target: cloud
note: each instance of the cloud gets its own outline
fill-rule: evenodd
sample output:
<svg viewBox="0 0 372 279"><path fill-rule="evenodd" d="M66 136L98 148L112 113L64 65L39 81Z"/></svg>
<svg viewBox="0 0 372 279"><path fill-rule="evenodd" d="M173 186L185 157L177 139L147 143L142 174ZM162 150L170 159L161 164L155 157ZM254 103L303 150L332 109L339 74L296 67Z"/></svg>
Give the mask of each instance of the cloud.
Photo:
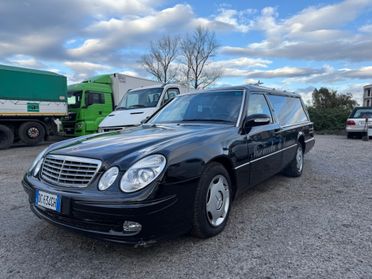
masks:
<svg viewBox="0 0 372 279"><path fill-rule="evenodd" d="M107 20L96 21L85 29L87 39L78 47L69 49L67 53L74 57L100 57L104 56L106 52L120 48L140 46L144 44L143 37L148 42L159 37L166 32L175 33L181 30L186 30L190 23L190 19L194 16L191 6L178 4L173 7L161 10L142 17L137 16L133 17L111 18Z"/></svg>
<svg viewBox="0 0 372 279"><path fill-rule="evenodd" d="M275 69L263 71L261 70L256 70L252 71L247 74L247 77L252 78L287 78L300 77L312 75L317 74L322 72L322 70L320 69L303 68L293 67L283 67Z"/></svg>
<svg viewBox="0 0 372 279"><path fill-rule="evenodd" d="M240 58L229 59L216 61L212 63L213 68L214 67L221 68L221 67L228 68L232 68L230 67L237 68L251 68L255 67L264 68L268 67L268 65L272 63L272 61L264 59L259 58L255 58L239 57Z"/></svg>
<svg viewBox="0 0 372 279"><path fill-rule="evenodd" d="M82 61L65 61L64 65L73 70L73 74L68 76L70 82L80 82L92 76L96 75L100 73L106 73L112 71L112 67L95 63L93 63Z"/></svg>
<svg viewBox="0 0 372 279"><path fill-rule="evenodd" d="M313 60L340 60L359 61L372 60L372 53L369 48L372 44L372 36L366 33L370 31L371 27L367 25L359 29L359 32L353 32L342 29L344 25L354 20L363 13L372 9L372 2L369 0L347 0L336 4L323 6L310 7L287 19L279 20L279 16L275 8L269 7L264 8L259 16L255 18L251 24L251 29L263 32L265 35L265 39L259 42L252 43L245 47L238 47L226 46L220 51L224 54L243 56L242 55L257 57L279 57L292 59Z"/></svg>

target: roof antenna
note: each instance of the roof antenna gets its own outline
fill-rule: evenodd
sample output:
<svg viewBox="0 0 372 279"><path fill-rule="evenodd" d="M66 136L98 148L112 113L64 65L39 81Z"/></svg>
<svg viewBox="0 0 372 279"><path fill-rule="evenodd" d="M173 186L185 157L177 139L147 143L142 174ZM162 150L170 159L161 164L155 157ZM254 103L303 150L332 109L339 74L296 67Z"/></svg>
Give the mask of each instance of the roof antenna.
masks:
<svg viewBox="0 0 372 279"><path fill-rule="evenodd" d="M259 86L263 84L263 81L262 83L259 79L257 83L254 84L258 86Z"/></svg>

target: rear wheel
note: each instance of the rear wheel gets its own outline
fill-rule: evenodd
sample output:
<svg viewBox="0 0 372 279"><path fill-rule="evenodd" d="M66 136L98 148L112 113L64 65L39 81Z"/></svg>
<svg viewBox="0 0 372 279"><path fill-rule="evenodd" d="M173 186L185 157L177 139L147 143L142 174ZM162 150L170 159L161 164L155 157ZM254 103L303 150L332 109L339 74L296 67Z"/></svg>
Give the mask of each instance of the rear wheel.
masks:
<svg viewBox="0 0 372 279"><path fill-rule="evenodd" d="M14 140L14 134L11 129L4 125L0 125L0 149L5 149L9 148L12 144Z"/></svg>
<svg viewBox="0 0 372 279"><path fill-rule="evenodd" d="M303 170L304 162L304 154L303 150L302 145L301 143L298 143L296 153L294 158L284 170L283 172L286 176L293 177L297 177L301 176Z"/></svg>
<svg viewBox="0 0 372 279"><path fill-rule="evenodd" d="M230 210L232 193L231 188L231 183L229 175L225 168L220 163L212 163L207 166L202 175L196 192L194 207L193 227L192 234L195 236L202 238L206 238L214 236L221 232L224 228L226 224Z"/></svg>
<svg viewBox="0 0 372 279"><path fill-rule="evenodd" d="M45 130L42 124L41 124L37 122L24 122L19 128L19 136L21 140L25 143L29 145L35 145L40 143L44 140L46 131Z"/></svg>

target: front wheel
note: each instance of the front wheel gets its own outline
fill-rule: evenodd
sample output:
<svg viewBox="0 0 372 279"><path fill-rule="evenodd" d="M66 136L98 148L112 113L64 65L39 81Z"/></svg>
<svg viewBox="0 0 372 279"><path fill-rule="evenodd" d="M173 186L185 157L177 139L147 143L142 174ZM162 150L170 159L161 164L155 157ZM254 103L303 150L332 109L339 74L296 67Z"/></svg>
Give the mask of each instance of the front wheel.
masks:
<svg viewBox="0 0 372 279"><path fill-rule="evenodd" d="M224 228L226 224L230 210L232 193L231 188L231 181L227 171L220 163L210 163L205 169L201 177L196 193L194 206L193 227L192 234L200 238L206 238L214 236L220 233Z"/></svg>
<svg viewBox="0 0 372 279"><path fill-rule="evenodd" d="M303 170L304 162L304 152L301 143L298 143L296 153L294 158L284 170L283 172L286 176L293 177L297 177L301 176Z"/></svg>

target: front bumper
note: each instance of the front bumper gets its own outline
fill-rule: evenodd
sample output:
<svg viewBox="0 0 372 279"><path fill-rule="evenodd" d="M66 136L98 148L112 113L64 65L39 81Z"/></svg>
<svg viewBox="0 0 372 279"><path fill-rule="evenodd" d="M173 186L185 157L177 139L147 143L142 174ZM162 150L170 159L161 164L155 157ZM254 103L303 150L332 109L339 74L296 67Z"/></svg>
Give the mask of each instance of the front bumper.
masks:
<svg viewBox="0 0 372 279"><path fill-rule="evenodd" d="M48 221L53 224L67 228L94 238L127 244L136 245L142 245L186 233L191 229L192 219L192 204L197 181L194 180L167 186L161 186L162 197L152 198L145 201L129 201L126 199L107 197L100 196L96 194L86 194L76 193L69 191L63 191L57 190L49 185L36 179L32 178L32 183L26 175L22 182L24 188L29 198L31 209L37 216ZM58 194L62 197L60 213L44 208L35 205L35 189L39 189L54 194ZM124 221L133 221L142 224L142 230L137 234L123 232L123 225Z"/></svg>

